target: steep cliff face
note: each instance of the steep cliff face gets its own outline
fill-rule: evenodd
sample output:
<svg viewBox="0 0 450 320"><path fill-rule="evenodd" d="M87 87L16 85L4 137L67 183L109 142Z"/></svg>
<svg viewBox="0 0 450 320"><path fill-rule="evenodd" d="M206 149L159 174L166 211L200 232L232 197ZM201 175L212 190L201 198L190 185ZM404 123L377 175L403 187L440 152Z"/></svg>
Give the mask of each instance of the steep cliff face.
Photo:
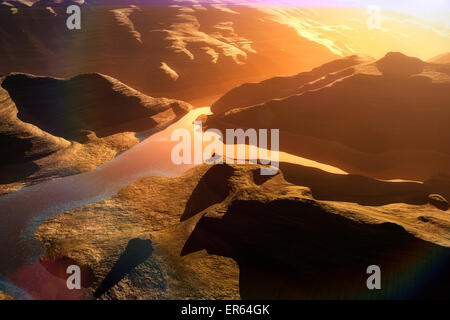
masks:
<svg viewBox="0 0 450 320"><path fill-rule="evenodd" d="M410 58L399 53L392 53L374 63L355 65L332 82L326 82L319 86L312 82L304 86L312 89L296 93L289 92L287 96L279 98L279 90L274 90L273 95L267 94L264 102L241 108L237 107L225 113L211 116L207 122L207 126L215 128L279 128L281 150L333 165L351 173L361 174L383 179L405 178L423 181L436 174L449 173L447 164L450 159L450 148L441 141L450 137L450 132L446 120L450 116L448 106L450 102L450 69L445 65L427 64L417 59ZM260 90L266 90L266 84L253 85ZM239 96L246 96L245 86L240 89ZM239 106L239 102L228 103L228 109L235 105ZM230 92L221 101L225 100L234 92ZM248 96L252 96L253 88L248 92Z"/></svg>
<svg viewBox="0 0 450 320"><path fill-rule="evenodd" d="M0 178L3 183L13 182L18 178L23 178L37 170L37 165L33 164L33 161L37 160L69 147L70 142L62 138L50 134L28 123L23 122L17 118L17 107L6 90L0 86L0 115L1 119L0 126L0 144L3 151L0 163L2 170L0 174Z"/></svg>

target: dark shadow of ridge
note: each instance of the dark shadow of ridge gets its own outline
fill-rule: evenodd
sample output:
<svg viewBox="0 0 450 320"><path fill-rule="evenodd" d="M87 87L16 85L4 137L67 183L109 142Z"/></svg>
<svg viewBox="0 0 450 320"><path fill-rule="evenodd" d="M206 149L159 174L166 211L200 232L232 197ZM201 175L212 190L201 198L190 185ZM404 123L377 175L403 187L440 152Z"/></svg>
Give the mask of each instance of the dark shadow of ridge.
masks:
<svg viewBox="0 0 450 320"><path fill-rule="evenodd" d="M106 276L94 294L94 297L98 298L100 297L118 283L126 276L135 268L142 263L152 255L153 250L151 240L144 240L137 238L130 240L125 250L119 258L115 264Z"/></svg>
<svg viewBox="0 0 450 320"><path fill-rule="evenodd" d="M208 170L202 177L193 191L186 205L185 210L182 215L180 220L184 221L190 218L214 204L222 202L229 195L230 189L228 180L233 175L234 170L231 166L224 164L219 165L215 165Z"/></svg>
<svg viewBox="0 0 450 320"><path fill-rule="evenodd" d="M449 297L450 275L447 270L450 265L450 249L420 239L407 232L403 227L392 223L371 224L352 220L332 212L310 200L285 199L264 203L255 200L241 201L234 201L223 216L202 216L183 248L181 254L186 255L197 251L206 249L208 253L232 258L238 263L240 271L239 285L241 297L245 299L385 299L436 298L443 299ZM382 290L368 290L366 284L369 275L365 272L370 265L377 265L382 269L381 284Z"/></svg>

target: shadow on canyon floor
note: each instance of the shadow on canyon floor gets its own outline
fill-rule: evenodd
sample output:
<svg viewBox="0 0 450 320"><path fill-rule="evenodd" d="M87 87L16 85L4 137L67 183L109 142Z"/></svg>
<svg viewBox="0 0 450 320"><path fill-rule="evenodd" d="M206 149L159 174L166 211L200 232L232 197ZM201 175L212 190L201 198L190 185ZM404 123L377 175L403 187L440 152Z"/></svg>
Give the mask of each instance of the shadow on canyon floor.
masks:
<svg viewBox="0 0 450 320"><path fill-rule="evenodd" d="M118 283L134 269L142 263L152 255L153 250L151 240L144 240L137 238L130 240L125 250L119 258L113 267L101 283L95 292L94 295L95 298L99 298L106 292Z"/></svg>
<svg viewBox="0 0 450 320"><path fill-rule="evenodd" d="M366 224L329 212L326 208L310 200L278 200L267 203L235 200L222 217L204 215L187 241L182 251L182 255L205 249L208 253L233 258L240 266L240 294L243 299L360 299L444 298L449 296L450 275L447 270L450 262L450 249L415 238L402 227L392 223ZM369 265L379 265L382 272L381 282L382 290L369 291L366 286L366 281L369 276L366 272Z"/></svg>

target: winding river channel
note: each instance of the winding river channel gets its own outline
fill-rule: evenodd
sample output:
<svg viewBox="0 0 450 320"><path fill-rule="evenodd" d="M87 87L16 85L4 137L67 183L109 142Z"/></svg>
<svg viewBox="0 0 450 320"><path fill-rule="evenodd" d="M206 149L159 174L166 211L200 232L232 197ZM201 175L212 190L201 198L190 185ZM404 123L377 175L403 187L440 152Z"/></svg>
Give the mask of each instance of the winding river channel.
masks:
<svg viewBox="0 0 450 320"><path fill-rule="evenodd" d="M35 231L42 222L66 211L111 197L122 188L140 179L151 176L179 176L195 165L187 164L175 165L171 159L171 151L178 142L170 141L173 130L183 128L193 133L194 128L193 123L199 116L210 114L210 107L196 108L176 122L165 129L154 134L132 148L122 153L115 158L92 171L76 175L51 180L27 187L15 192L0 197L0 245L2 257L0 259L0 289L7 292L15 298L31 298L27 293L7 281L5 275L5 269L15 264L20 265L37 263L42 252L42 247L37 249L24 260L8 250L11 240L19 239L26 246L36 246L33 236ZM318 168L331 173L346 174L346 172L334 167L307 159L285 153L279 152L279 161L299 164L305 166Z"/></svg>

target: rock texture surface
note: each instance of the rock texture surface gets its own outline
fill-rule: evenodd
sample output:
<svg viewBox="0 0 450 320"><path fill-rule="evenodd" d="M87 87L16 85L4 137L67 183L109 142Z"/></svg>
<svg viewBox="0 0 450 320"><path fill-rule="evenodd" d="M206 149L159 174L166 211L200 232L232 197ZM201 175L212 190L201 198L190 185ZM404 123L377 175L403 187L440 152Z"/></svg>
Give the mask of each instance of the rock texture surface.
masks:
<svg viewBox="0 0 450 320"><path fill-rule="evenodd" d="M147 178L125 188L110 199L76 209L49 220L38 229L35 237L48 248L41 261L59 261L55 257L67 257L92 270L93 282L87 288L87 296L102 292L101 299L169 299L180 298L203 299L252 299L305 298L309 299L378 298L420 298L447 297L450 280L447 270L450 262L449 214L427 203L427 190L419 183L392 184L393 191L386 193L386 188L372 189L374 199L380 200L378 204L359 204L352 202L367 185L381 183L374 180L347 177L337 184L334 193L339 193L339 187L348 193L346 202L334 200L333 193L325 184L309 188L302 181L306 168L282 164L282 172L271 178L259 176L259 166L204 165L195 168L178 178ZM366 290L366 268L373 264L380 265L383 271L382 291L377 292ZM331 174L312 171L310 175L320 181L322 176L326 179L333 179ZM435 271L432 277L422 278L422 273L431 268ZM398 203L402 197L412 199L409 203ZM420 290L406 290L413 284L419 286ZM105 283L112 283L116 284L105 291ZM415 270L414 275L407 275L405 270ZM350 183L355 184L355 189L345 187Z"/></svg>

